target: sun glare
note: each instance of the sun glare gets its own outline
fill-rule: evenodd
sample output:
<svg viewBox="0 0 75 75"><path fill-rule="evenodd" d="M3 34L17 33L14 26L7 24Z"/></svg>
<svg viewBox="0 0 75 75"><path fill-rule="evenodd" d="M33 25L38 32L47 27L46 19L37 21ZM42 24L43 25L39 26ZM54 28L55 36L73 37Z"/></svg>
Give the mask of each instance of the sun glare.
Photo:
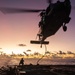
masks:
<svg viewBox="0 0 75 75"><path fill-rule="evenodd" d="M8 48L4 48L0 50L1 51L4 53L9 54L13 54L11 53L18 54L25 54L22 52L26 52L28 54L32 54L36 52L41 53L39 54L44 54L45 52L45 48L43 47L44 48L40 48L40 46L37 45L37 46L32 47L34 46L22 47L13 47L13 48L9 46Z"/></svg>

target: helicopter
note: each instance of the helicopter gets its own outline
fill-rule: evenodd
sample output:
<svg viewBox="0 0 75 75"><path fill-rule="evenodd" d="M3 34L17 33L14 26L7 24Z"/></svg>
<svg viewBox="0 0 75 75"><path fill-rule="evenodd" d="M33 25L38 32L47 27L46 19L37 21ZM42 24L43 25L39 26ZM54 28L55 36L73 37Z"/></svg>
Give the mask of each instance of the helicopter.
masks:
<svg viewBox="0 0 75 75"><path fill-rule="evenodd" d="M35 44L49 44L49 41L45 41L47 38L55 34L60 28L61 27L63 27L63 31L66 32L67 30L67 26L66 25L70 22L71 18L70 16L71 10L71 4L70 0L65 0L62 2L59 0L56 1L58 2L52 3L52 0L48 0L49 5L48 6L46 9L38 9L40 10L34 9L23 9L9 8L0 8L1 11L6 14L6 13L10 13L25 12L34 12L32 13L36 12L34 13L40 12L41 21L40 21L38 25L39 27L39 33L37 34L38 38L37 42L36 40L31 40L30 43Z"/></svg>

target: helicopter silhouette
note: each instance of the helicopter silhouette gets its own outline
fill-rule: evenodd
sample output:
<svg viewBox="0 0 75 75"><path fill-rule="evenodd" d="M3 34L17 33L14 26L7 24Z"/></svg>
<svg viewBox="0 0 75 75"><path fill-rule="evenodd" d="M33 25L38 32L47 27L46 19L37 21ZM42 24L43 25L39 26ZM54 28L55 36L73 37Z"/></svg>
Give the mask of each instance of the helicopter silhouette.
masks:
<svg viewBox="0 0 75 75"><path fill-rule="evenodd" d="M6 14L7 13L11 13L26 12L34 12L32 13L37 12L35 13L40 12L41 21L40 21L38 25L39 27L39 33L37 34L38 38L37 42L36 40L31 40L30 43L35 44L49 44L49 41L45 41L47 37L48 38L50 36L54 35L60 28L62 25L64 33L66 30L67 32L67 26L66 25L70 22L71 18L70 19L71 8L71 4L70 0L64 0L62 3L60 0L56 1L58 2L52 3L52 0L48 0L49 6L45 9L38 9L40 10L34 9L23 9L9 8L0 8L1 11Z"/></svg>

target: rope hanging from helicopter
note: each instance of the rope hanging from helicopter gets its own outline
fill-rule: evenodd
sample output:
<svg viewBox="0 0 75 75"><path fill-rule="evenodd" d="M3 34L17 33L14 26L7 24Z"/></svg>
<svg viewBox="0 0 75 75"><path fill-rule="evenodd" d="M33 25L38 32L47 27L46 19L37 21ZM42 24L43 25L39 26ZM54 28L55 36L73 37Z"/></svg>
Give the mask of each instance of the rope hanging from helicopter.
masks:
<svg viewBox="0 0 75 75"><path fill-rule="evenodd" d="M37 64L44 58L42 57L46 57L45 56L47 52L47 46L45 44L45 51L44 55L39 59L38 58ZM47 56L46 56L47 58L49 57Z"/></svg>

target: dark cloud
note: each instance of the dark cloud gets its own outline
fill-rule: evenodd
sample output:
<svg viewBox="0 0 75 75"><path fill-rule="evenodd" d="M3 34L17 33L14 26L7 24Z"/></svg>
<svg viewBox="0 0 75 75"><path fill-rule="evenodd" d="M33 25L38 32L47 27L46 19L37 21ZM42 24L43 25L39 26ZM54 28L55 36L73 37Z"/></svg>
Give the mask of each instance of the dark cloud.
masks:
<svg viewBox="0 0 75 75"><path fill-rule="evenodd" d="M27 45L25 44L18 44L18 46L22 46L22 47Z"/></svg>
<svg viewBox="0 0 75 75"><path fill-rule="evenodd" d="M2 49L1 47L0 49Z"/></svg>
<svg viewBox="0 0 75 75"><path fill-rule="evenodd" d="M28 49L27 52L28 52L32 51Z"/></svg>

